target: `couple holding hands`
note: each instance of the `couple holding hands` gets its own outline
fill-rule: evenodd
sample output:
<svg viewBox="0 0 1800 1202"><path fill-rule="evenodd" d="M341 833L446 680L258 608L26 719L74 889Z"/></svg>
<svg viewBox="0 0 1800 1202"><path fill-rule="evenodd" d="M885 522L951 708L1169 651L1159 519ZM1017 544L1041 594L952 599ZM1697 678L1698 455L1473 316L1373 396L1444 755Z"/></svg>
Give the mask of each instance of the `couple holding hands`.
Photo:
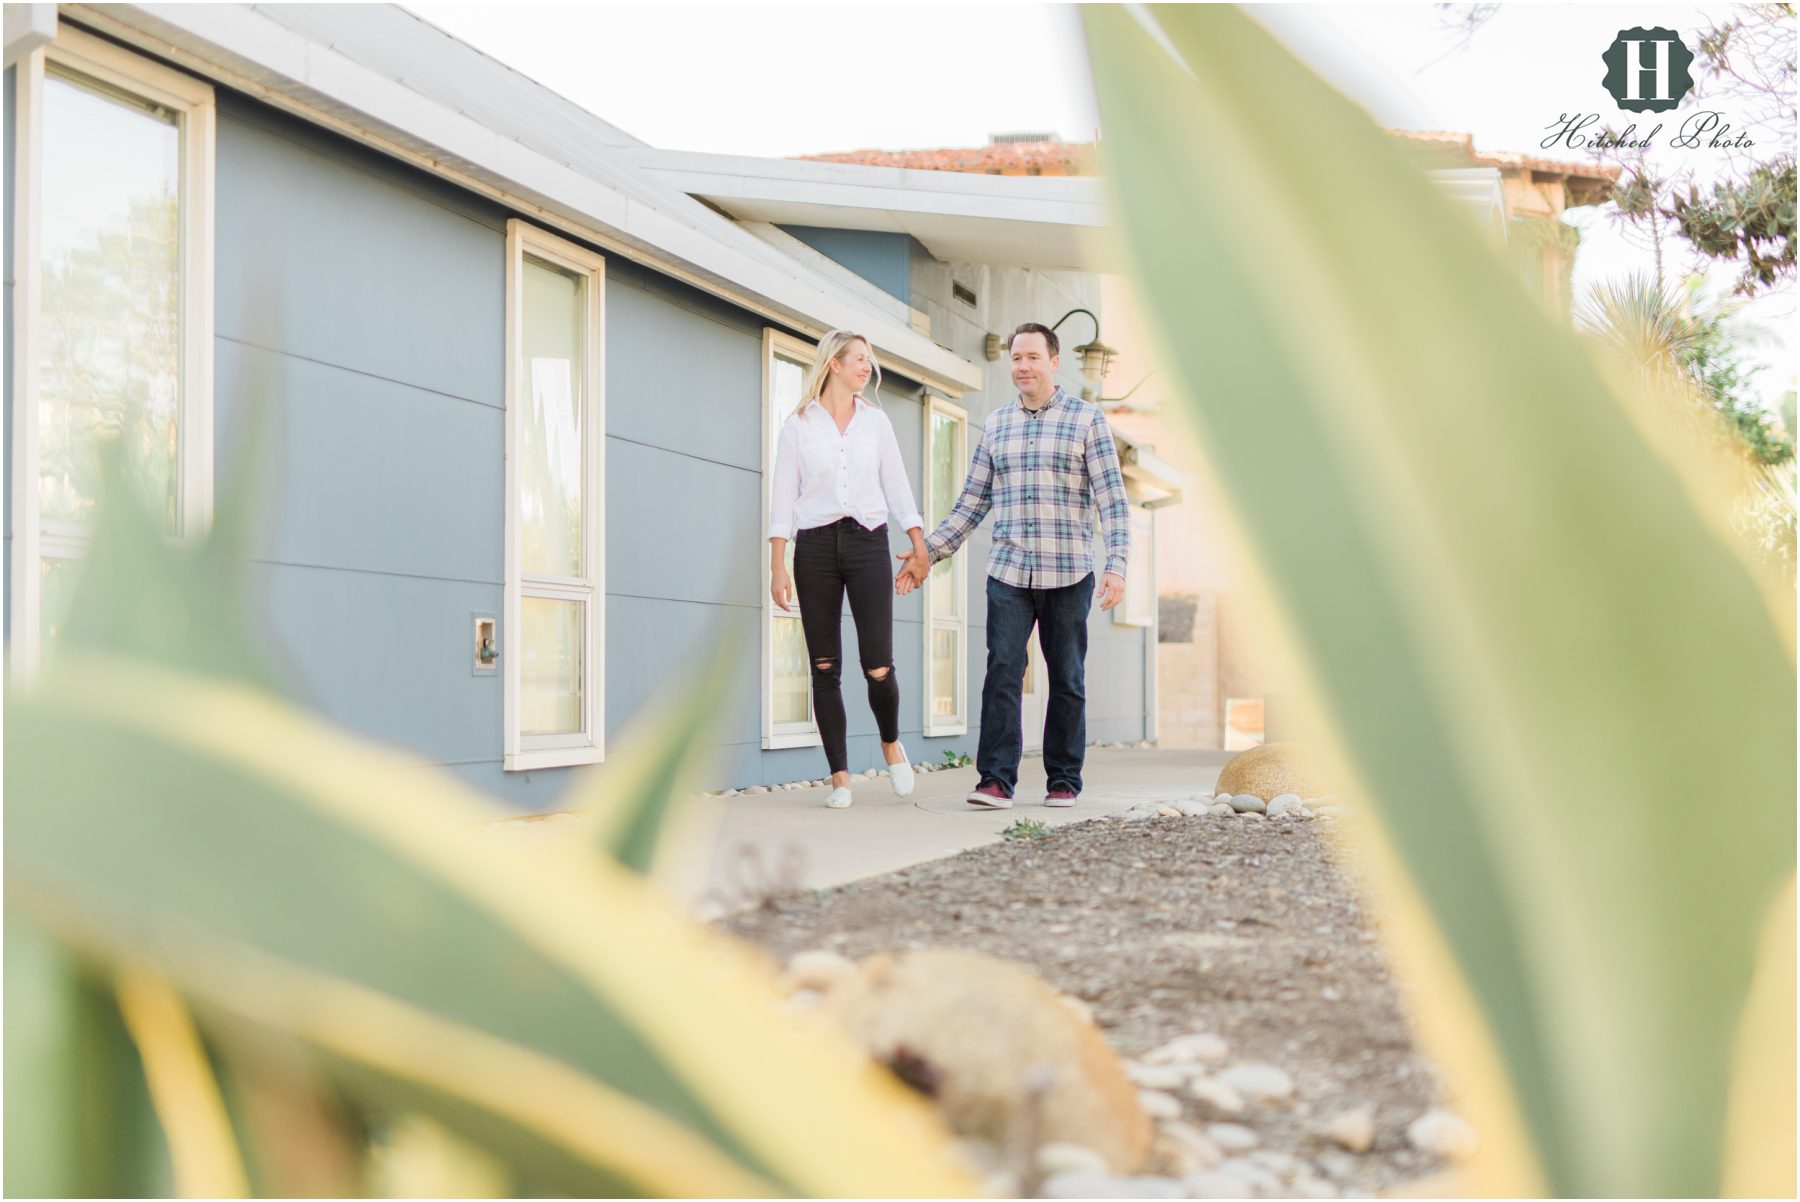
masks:
<svg viewBox="0 0 1800 1202"><path fill-rule="evenodd" d="M811 671L814 711L831 773L827 807L851 805L841 678L841 610L848 593L868 695L895 793L905 797L913 788L913 771L899 739L899 691L892 654L892 597L918 588L936 562L953 555L990 511L995 516L987 580L987 663L976 765L980 780L966 800L983 808L1011 808L1022 750L1021 696L1031 632L1036 626L1049 681L1043 745L1048 806L1073 806L1081 792L1085 748L1085 661L1088 617L1095 591L1091 519L1097 508L1105 540L1105 562L1098 590L1101 610L1112 609L1123 597L1131 523L1116 448L1100 407L1055 385L1059 346L1053 330L1026 322L1007 339L1017 400L990 413L957 501L937 529L926 536L890 420L862 391L881 375L867 339L849 331L832 331L821 342L797 408L779 432L769 522L772 599L784 611L797 599ZM889 589L887 516L899 518L913 545ZM792 577L786 564L788 539L794 540Z"/></svg>

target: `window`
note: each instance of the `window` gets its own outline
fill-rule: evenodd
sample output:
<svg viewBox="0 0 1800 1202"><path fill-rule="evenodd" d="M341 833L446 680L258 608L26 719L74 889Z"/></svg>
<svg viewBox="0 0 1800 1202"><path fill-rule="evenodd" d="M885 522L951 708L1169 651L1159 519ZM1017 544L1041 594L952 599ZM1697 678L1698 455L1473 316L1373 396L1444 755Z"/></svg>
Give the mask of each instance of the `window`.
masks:
<svg viewBox="0 0 1800 1202"><path fill-rule="evenodd" d="M603 758L602 649L604 593L603 532L603 328L604 260L593 252L515 219L508 223L506 303L506 575L503 630L505 769L524 770L598 762Z"/></svg>
<svg viewBox="0 0 1800 1202"><path fill-rule="evenodd" d="M211 86L64 25L54 41L16 64L14 104L15 161L14 422L11 652L14 672L29 677L55 639L79 565L93 536L103 443L121 443L126 478L172 539L194 538L207 530L212 506L212 240L215 111Z"/></svg>
<svg viewBox="0 0 1800 1202"><path fill-rule="evenodd" d="M925 661L927 668L926 708L924 732L928 737L966 733L967 554L954 556L935 565L925 584ZM969 462L966 444L967 418L964 408L932 395L925 409L925 458L928 477L925 492L925 525L928 533L947 516L959 495Z"/></svg>
<svg viewBox="0 0 1800 1202"><path fill-rule="evenodd" d="M1154 626L1156 615L1156 601L1153 510L1133 505L1130 510L1131 553L1128 557L1124 598L1113 611L1115 625Z"/></svg>
<svg viewBox="0 0 1800 1202"><path fill-rule="evenodd" d="M810 669L797 605L785 612L773 606L765 542L763 594L763 749L774 749L821 745L813 714ZM763 508L758 530L766 532L776 447L781 428L797 407L806 373L810 370L816 351L815 345L771 329L765 329L763 343L764 374L763 387ZM787 564L791 575L795 542L790 538L786 545Z"/></svg>

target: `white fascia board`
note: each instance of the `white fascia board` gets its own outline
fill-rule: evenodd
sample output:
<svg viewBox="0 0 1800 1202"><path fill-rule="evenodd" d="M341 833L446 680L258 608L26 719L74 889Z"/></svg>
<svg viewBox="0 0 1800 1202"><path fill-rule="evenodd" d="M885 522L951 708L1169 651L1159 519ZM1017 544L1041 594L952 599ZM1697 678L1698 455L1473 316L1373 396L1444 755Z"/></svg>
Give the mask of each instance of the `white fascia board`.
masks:
<svg viewBox="0 0 1800 1202"><path fill-rule="evenodd" d="M54 40L57 28L56 4L51 3L6 3L4 7L4 66L10 67L38 48Z"/></svg>
<svg viewBox="0 0 1800 1202"><path fill-rule="evenodd" d="M978 366L812 280L797 262L789 272L759 261L676 219L520 144L242 5L70 5L70 16L454 181L555 221L562 228L768 317L815 335L844 326L864 330L895 369L958 393L983 387L985 373Z"/></svg>
<svg viewBox="0 0 1800 1202"><path fill-rule="evenodd" d="M1103 228L1108 222L1103 180L1091 178L1005 176L643 149L628 153L650 175L679 190L708 198L729 208L733 199L774 205L839 207L890 213L914 213L982 220Z"/></svg>

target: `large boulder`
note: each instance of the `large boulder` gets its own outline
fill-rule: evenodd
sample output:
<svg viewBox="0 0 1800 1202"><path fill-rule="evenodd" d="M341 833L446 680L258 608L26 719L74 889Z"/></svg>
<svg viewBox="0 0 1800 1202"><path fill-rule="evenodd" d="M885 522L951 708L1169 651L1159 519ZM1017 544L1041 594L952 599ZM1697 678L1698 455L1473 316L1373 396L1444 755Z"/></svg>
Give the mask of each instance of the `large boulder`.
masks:
<svg viewBox="0 0 1800 1202"><path fill-rule="evenodd" d="M1317 753L1305 745L1293 743L1269 743L1244 750L1230 760L1221 771L1215 791L1218 796L1249 794L1267 802L1284 793L1293 793L1302 798L1316 797L1335 792L1328 784Z"/></svg>
<svg viewBox="0 0 1800 1202"><path fill-rule="evenodd" d="M830 989L819 1009L837 1020L860 1046L934 1100L948 1125L962 1136L990 1141L1000 1148L1061 1143L1080 1144L1099 1154L1113 1172L1137 1172L1150 1151L1154 1129L1121 1062L1101 1033L1027 969L1011 962L971 952L931 949L872 957Z"/></svg>

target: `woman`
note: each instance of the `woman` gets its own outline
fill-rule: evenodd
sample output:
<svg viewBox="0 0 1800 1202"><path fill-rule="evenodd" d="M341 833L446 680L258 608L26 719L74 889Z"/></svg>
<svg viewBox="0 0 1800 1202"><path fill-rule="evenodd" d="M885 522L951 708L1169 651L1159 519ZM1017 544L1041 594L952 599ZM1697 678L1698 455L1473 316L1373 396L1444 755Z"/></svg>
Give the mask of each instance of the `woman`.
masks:
<svg viewBox="0 0 1800 1202"><path fill-rule="evenodd" d="M861 394L873 374L879 391L880 373L866 338L841 329L825 336L803 385L800 404L781 429L775 461L769 526L771 597L786 612L797 596L811 671L814 711L830 771L829 808L847 808L851 803L846 743L846 716L841 691L841 610L848 593L870 705L876 719L894 793L904 797L912 792L914 776L898 734L899 695L892 654L893 581L889 574L887 514L891 511L905 527L914 548L908 565L928 560L921 521L890 420ZM795 541L792 580L785 561L788 538Z"/></svg>

